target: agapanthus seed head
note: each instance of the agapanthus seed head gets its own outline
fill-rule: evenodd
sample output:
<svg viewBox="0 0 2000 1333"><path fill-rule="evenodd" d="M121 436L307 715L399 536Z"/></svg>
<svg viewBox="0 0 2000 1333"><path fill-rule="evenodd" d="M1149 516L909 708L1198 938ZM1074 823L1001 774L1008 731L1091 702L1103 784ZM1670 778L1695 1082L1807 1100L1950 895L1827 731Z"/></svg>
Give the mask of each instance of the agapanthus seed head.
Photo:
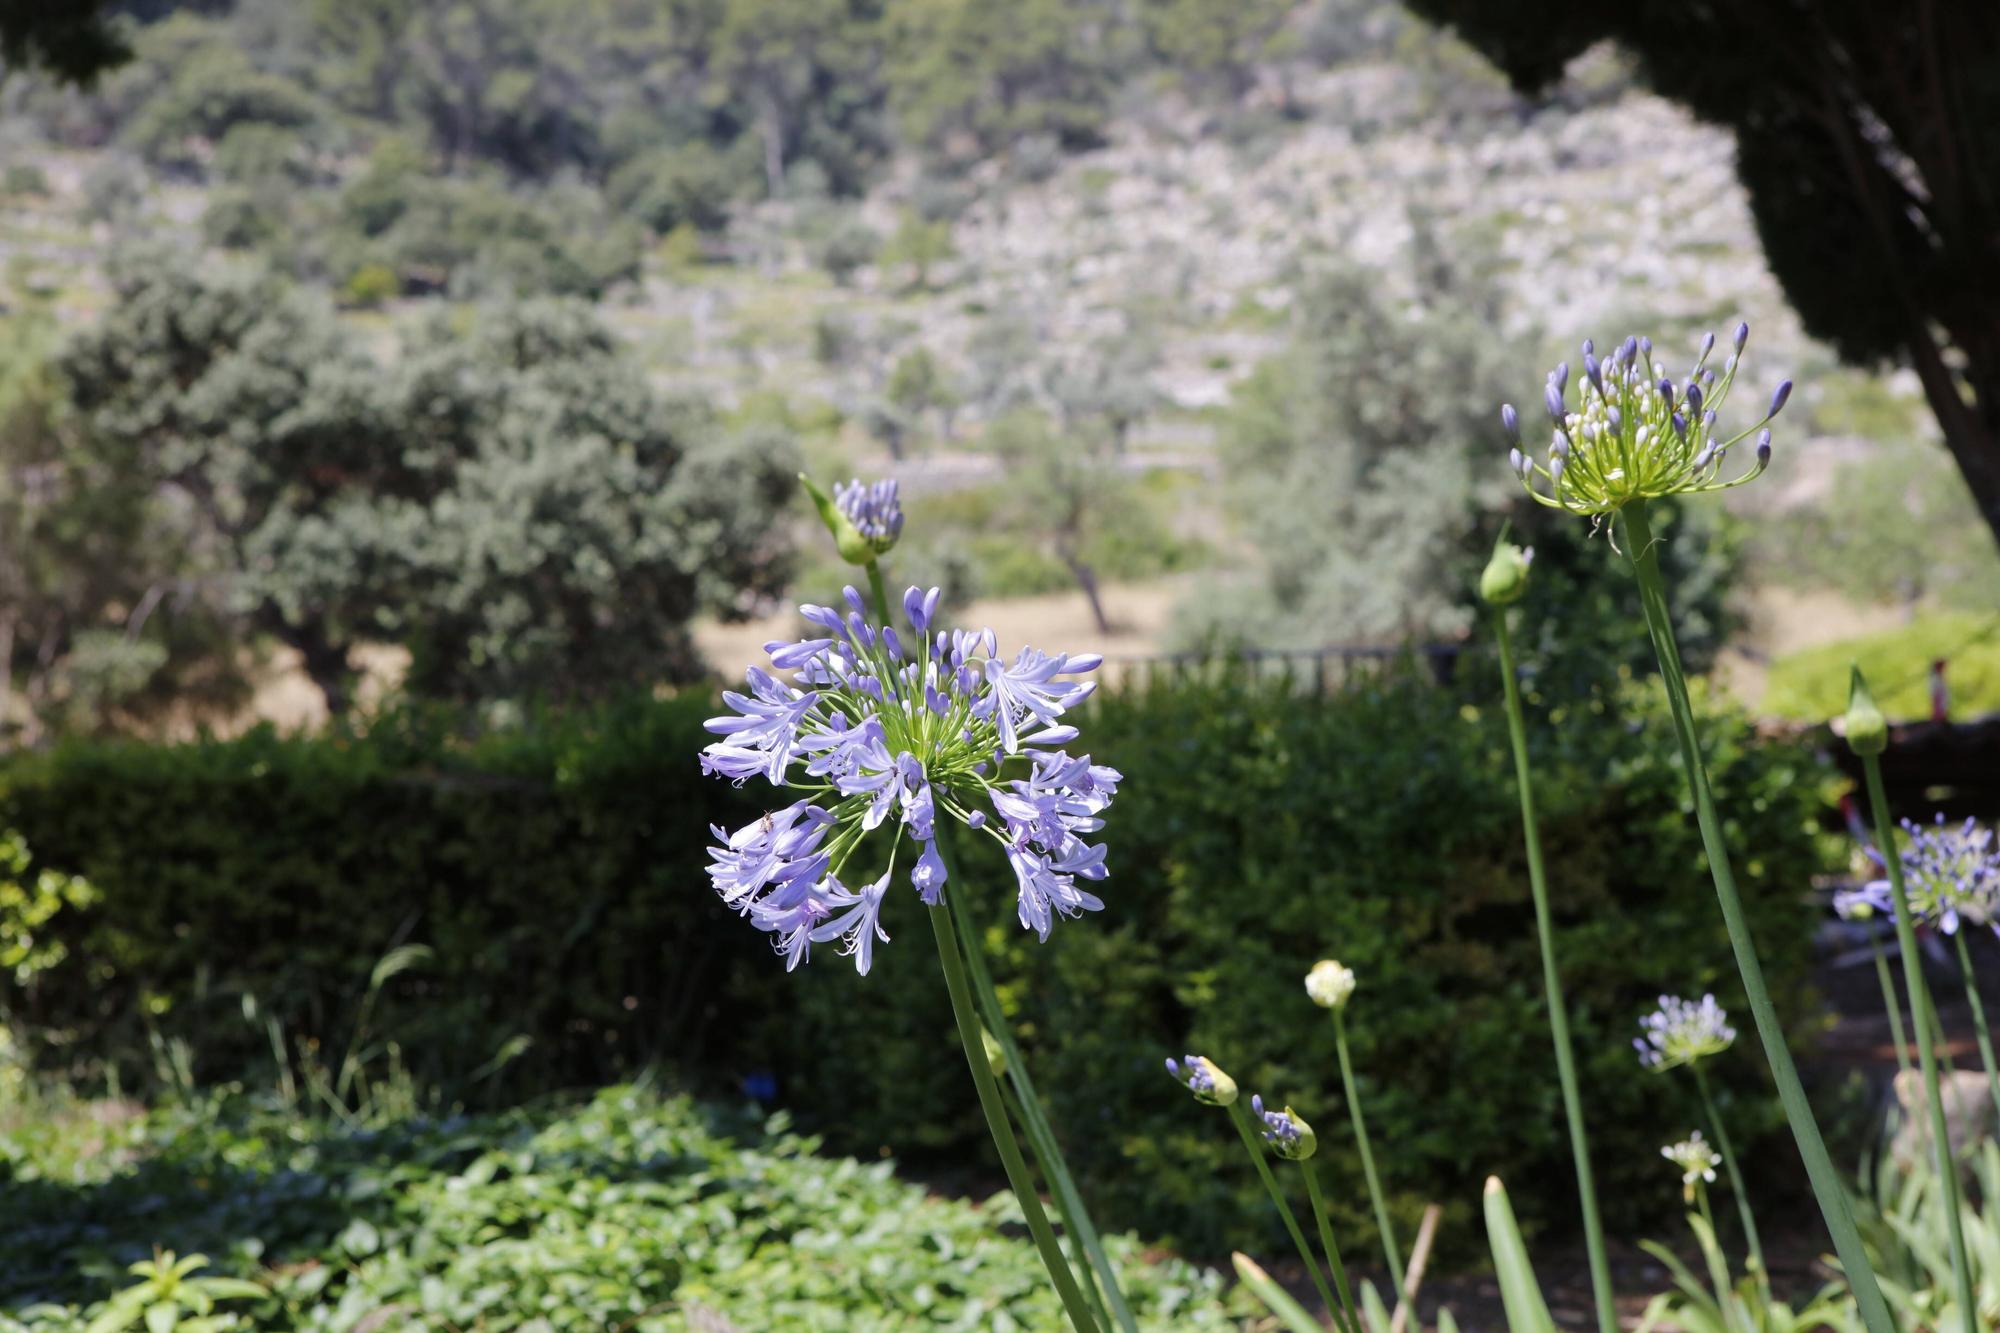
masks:
<svg viewBox="0 0 2000 1333"><path fill-rule="evenodd" d="M1260 1123L1262 1136L1276 1155L1287 1160L1302 1161L1311 1158L1316 1151L1316 1137L1311 1127L1288 1106L1280 1111L1267 1111L1260 1096L1252 1096L1252 1113Z"/></svg>
<svg viewBox="0 0 2000 1333"><path fill-rule="evenodd" d="M837 939L866 974L875 942L889 939L879 916L899 865L922 902L936 904L949 876L937 844L937 820L948 817L996 839L1016 874L1018 921L1046 940L1056 918L1100 910L1103 902L1083 886L1107 877L1103 845L1090 843L1122 779L1118 771L1060 749L1079 735L1061 716L1090 693L1090 684L1073 678L1100 665L1097 655L1051 656L1030 648L1002 661L993 633L933 630L938 590L909 589L901 601L911 635L864 618L861 594L849 587L847 613L821 605L800 608L815 637L767 646L773 664L788 680L756 666L747 671L748 692L723 695L730 712L705 723L718 738L701 752L702 771L742 783L755 777L801 789L805 797L734 832L717 829L709 874L726 904L772 935L789 969L806 961L811 945ZM857 890L839 878L850 858L877 829L889 842L889 874Z"/></svg>
<svg viewBox="0 0 2000 1333"><path fill-rule="evenodd" d="M1676 996L1660 995L1658 1008L1641 1019L1642 1036L1633 1041L1643 1065L1654 1071L1662 1071L1695 1063L1728 1049L1737 1034L1712 994L1705 994L1698 1003Z"/></svg>
<svg viewBox="0 0 2000 1333"><path fill-rule="evenodd" d="M1714 1148L1704 1140L1700 1130L1694 1130L1687 1139L1661 1148L1661 1155L1681 1171L1685 1200L1692 1203L1698 1185L1716 1181L1716 1168L1722 1160Z"/></svg>
<svg viewBox="0 0 2000 1333"><path fill-rule="evenodd" d="M1318 962L1310 969L1305 979L1305 989L1313 1003L1323 1008L1343 1009L1357 988L1357 980L1353 971L1335 960L1327 959Z"/></svg>
<svg viewBox="0 0 2000 1333"><path fill-rule="evenodd" d="M1970 818L1958 824L1948 823L1941 812L1929 826L1905 819L1902 824L1905 835L1901 864L1909 909L1916 921L1951 936L1964 925L1988 928L2000 935L2000 846L1993 830ZM1876 910L1891 916L1894 910L1893 889L1886 877L1867 883L1858 893ZM1881 851L1870 848L1870 855L1881 864Z"/></svg>
<svg viewBox="0 0 2000 1333"><path fill-rule="evenodd" d="M1164 1061L1167 1072L1199 1102L1209 1105L1228 1107L1238 1099L1237 1085L1219 1066L1205 1057L1189 1054L1179 1061L1169 1057Z"/></svg>
<svg viewBox="0 0 2000 1333"><path fill-rule="evenodd" d="M1526 469L1508 459L1527 490L1540 503L1590 517L1609 515L1634 500L1729 489L1759 476L1771 459L1766 437L1760 436L1753 461L1738 476L1721 476L1730 447L1762 428L1785 403L1789 382L1773 397L1770 412L1744 431L1724 439L1718 431L1716 410L1728 395L1737 371L1734 354L1719 381L1698 362L1681 386L1658 372L1650 340L1628 335L1600 362L1589 339L1582 344L1584 377L1574 410L1563 398L1564 365L1549 374L1544 400L1555 427L1546 461L1526 455ZM1704 359L1715 342L1711 335L1701 347ZM1739 325L1738 348L1748 329Z"/></svg>

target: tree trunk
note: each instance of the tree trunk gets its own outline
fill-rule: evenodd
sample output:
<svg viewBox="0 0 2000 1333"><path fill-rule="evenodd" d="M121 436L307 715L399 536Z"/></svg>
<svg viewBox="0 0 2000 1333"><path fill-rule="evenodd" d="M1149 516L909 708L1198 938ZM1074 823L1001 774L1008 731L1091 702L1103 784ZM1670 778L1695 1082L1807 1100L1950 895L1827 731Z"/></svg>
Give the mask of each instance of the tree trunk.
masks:
<svg viewBox="0 0 2000 1333"><path fill-rule="evenodd" d="M310 679L321 690L330 718L343 717L351 705L349 690L353 673L345 645L330 644L317 628L303 631L294 631L288 636L301 654L303 668Z"/></svg>
<svg viewBox="0 0 2000 1333"><path fill-rule="evenodd" d="M1935 339L1922 329L1908 340L1912 362L1951 453L1995 543L2000 545L2000 404L1990 392L1980 392L1978 404L1967 403ZM1980 390L2000 388L2000 365L1983 365L1971 357L1966 378Z"/></svg>
<svg viewBox="0 0 2000 1333"><path fill-rule="evenodd" d="M1095 570L1072 552L1065 551L1061 556L1088 602L1096 628L1100 634L1110 634L1111 628L1103 604Z"/></svg>
<svg viewBox="0 0 2000 1333"><path fill-rule="evenodd" d="M769 197L777 199L782 191L784 171L783 126L778 99L767 93L758 98L760 103L758 120L763 146L764 166Z"/></svg>

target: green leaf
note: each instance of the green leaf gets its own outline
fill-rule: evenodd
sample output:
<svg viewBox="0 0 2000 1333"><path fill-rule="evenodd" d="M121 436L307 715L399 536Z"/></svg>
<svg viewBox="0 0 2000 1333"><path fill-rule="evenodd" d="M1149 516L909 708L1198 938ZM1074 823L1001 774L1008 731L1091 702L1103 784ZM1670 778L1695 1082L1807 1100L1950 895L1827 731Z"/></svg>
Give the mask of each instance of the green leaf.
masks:
<svg viewBox="0 0 2000 1333"><path fill-rule="evenodd" d="M1498 1177L1489 1177L1485 1189L1484 1210L1489 1242L1511 1333L1555 1333L1555 1329L1541 1292L1504 1188Z"/></svg>
<svg viewBox="0 0 2000 1333"><path fill-rule="evenodd" d="M1242 1252L1232 1252L1232 1263L1244 1286L1263 1303L1265 1307L1293 1333L1324 1333L1324 1328L1262 1268Z"/></svg>

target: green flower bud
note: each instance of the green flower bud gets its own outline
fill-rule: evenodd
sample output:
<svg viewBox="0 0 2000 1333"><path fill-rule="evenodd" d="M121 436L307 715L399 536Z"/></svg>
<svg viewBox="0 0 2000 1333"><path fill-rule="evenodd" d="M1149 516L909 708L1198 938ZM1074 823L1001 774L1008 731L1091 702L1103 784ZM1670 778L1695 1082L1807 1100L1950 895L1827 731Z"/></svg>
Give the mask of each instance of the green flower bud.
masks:
<svg viewBox="0 0 2000 1333"><path fill-rule="evenodd" d="M1252 1097L1253 1113L1261 1123L1264 1138L1278 1156L1287 1160L1303 1161L1312 1157L1316 1151L1316 1137L1311 1127L1288 1106L1281 1111L1266 1111L1260 1095Z"/></svg>
<svg viewBox="0 0 2000 1333"><path fill-rule="evenodd" d="M1312 1002L1324 1008L1335 1009L1343 1008L1357 987L1356 974L1338 962L1330 959L1317 962L1305 977L1305 988Z"/></svg>
<svg viewBox="0 0 2000 1333"><path fill-rule="evenodd" d="M1886 720L1874 701L1857 662L1851 666L1850 697L1844 728L1847 742L1854 753L1865 756L1881 754L1888 745L1888 729Z"/></svg>
<svg viewBox="0 0 2000 1333"><path fill-rule="evenodd" d="M799 479L811 498L820 518L834 539L836 550L843 560L851 564L865 565L878 558L875 547L827 492L802 472Z"/></svg>
<svg viewBox="0 0 2000 1333"><path fill-rule="evenodd" d="M1496 606L1507 606L1519 601L1525 595L1534 548L1519 548L1506 542L1504 530L1481 577L1479 589L1482 599Z"/></svg>

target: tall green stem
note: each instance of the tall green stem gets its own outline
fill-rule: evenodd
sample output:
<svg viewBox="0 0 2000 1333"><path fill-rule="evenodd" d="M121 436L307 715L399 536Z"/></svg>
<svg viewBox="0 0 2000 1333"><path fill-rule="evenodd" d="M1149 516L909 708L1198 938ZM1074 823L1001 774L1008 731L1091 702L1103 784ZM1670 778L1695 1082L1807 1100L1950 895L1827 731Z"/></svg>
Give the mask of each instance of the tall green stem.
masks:
<svg viewBox="0 0 2000 1333"><path fill-rule="evenodd" d="M1012 1190L1022 1210L1033 1239L1076 1333L1100 1333L1042 1208L1009 1121L981 1042L963 963L947 909L939 902L928 909L956 1025L981 1106Z"/></svg>
<svg viewBox="0 0 2000 1333"><path fill-rule="evenodd" d="M1878 939L1872 939L1874 961L1891 1027L1899 1073L1907 1073L1910 1067L1901 1007L1896 997L1894 985L1886 954Z"/></svg>
<svg viewBox="0 0 2000 1333"><path fill-rule="evenodd" d="M1080 1244L1098 1281L1085 1289L1097 1304L1099 1288L1121 1333L1136 1333L1136 1323L1048 1120L1000 1002L969 912L951 908L983 1023L999 1045L1032 1150L1052 1188L1066 1229L1075 1243ZM940 836L939 849L947 868L947 883L963 885L947 842Z"/></svg>
<svg viewBox="0 0 2000 1333"><path fill-rule="evenodd" d="M1341 1303L1341 1310L1346 1326L1354 1333L1362 1333L1362 1324L1354 1303L1320 1188L1314 1163L1308 1159L1298 1162L1305 1180L1310 1204L1313 1211L1327 1265L1333 1276Z"/></svg>
<svg viewBox="0 0 2000 1333"><path fill-rule="evenodd" d="M1736 883L1697 741L1693 716L1644 499L1624 506L1625 537L1696 808L1697 821L1737 966L1760 1038L1818 1204L1869 1333L1894 1333L1895 1327L1854 1222L1847 1196L1828 1154L1769 995L1758 954Z"/></svg>
<svg viewBox="0 0 2000 1333"><path fill-rule="evenodd" d="M1968 1333L1979 1326L1978 1311L1958 1203L1957 1169L1951 1150L1932 1035L1935 1030L1935 1011L1923 973L1906 892L1901 858L1877 755L1865 754L1862 758L1877 842L1891 887L1893 912L1914 1028L1919 1033L1918 1052L1925 1088L1941 1206L1946 1216L1951 1259L1963 1327Z"/></svg>
<svg viewBox="0 0 2000 1333"><path fill-rule="evenodd" d="M1057 1188L1048 1163L1060 1160L1060 1151L1034 1119L1029 1117L1019 1099L1018 1088L1002 1085L1003 1100L1020 1121L1028 1139L1028 1156L1032 1164L1039 1167L1042 1177L1050 1183L1074 1270L1085 1279L1080 1284L1099 1327L1108 1330L1113 1327L1110 1316L1096 1285L1088 1279L1090 1268L1088 1251L1082 1246L1078 1221L1080 1207L1072 1207L1074 1197Z"/></svg>
<svg viewBox="0 0 2000 1333"><path fill-rule="evenodd" d="M1514 761L1528 870L1543 968L1548 1019L1570 1139L1600 1333L1617 1333L1618 1325L1605 1241L1599 1213L1562 988L1556 959L1545 872L1535 810L1525 724L1505 607L1496 607L1494 614L1510 737Z"/></svg>
<svg viewBox="0 0 2000 1333"><path fill-rule="evenodd" d="M1239 1100L1231 1103L1226 1109L1258 1173L1307 1269L1316 1291L1325 1307L1339 1319L1341 1308L1337 1304L1292 1210L1279 1188L1266 1159L1266 1151L1250 1121L1249 1112L1243 1103Z"/></svg>
<svg viewBox="0 0 2000 1333"><path fill-rule="evenodd" d="M1404 1280L1404 1269L1375 1164L1362 1110L1358 1088L1352 1069L1341 1007L1337 1006L1331 1010L1335 1027L1338 1058L1346 1102L1362 1161L1365 1177L1391 1283L1400 1298Z"/></svg>
<svg viewBox="0 0 2000 1333"><path fill-rule="evenodd" d="M1712 1096L1708 1082L1700 1062L1690 1065L1706 1116L1723 1160L1744 1232L1750 1264L1768 1304L1770 1292L1768 1272L1755 1222L1733 1146Z"/></svg>
<svg viewBox="0 0 2000 1333"><path fill-rule="evenodd" d="M1968 1000L1973 1016L1977 1042L1989 1083L1989 1089L1994 1105L2000 1108L2000 1072L1996 1072L1996 1063L1986 1015L1965 936L1965 929L1962 923L1960 928L1954 935L1954 941Z"/></svg>

